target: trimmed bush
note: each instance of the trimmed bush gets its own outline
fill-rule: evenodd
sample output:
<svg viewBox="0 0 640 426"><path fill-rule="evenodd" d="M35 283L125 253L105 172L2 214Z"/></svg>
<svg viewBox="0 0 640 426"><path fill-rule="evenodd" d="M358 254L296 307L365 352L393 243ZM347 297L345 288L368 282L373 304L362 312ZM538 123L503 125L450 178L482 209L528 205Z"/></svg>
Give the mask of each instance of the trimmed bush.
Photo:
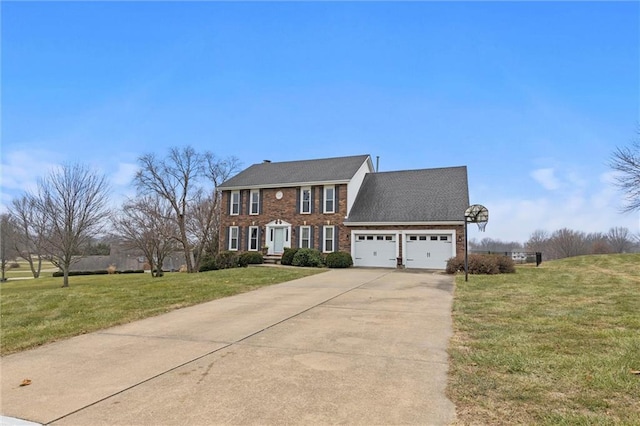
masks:
<svg viewBox="0 0 640 426"><path fill-rule="evenodd" d="M327 267L332 268L347 268L353 266L353 260L350 254L346 252L342 252L334 252L327 254L325 261Z"/></svg>
<svg viewBox="0 0 640 426"><path fill-rule="evenodd" d="M240 264L244 263L248 265L251 264L263 264L264 262L264 258L261 252L255 252L251 251L253 252L245 252L240 255Z"/></svg>
<svg viewBox="0 0 640 426"><path fill-rule="evenodd" d="M69 276L94 275L104 275L108 274L108 270L97 270L95 271L69 271ZM57 271L52 274L53 277L63 277L63 274L64 275L62 271Z"/></svg>
<svg viewBox="0 0 640 426"><path fill-rule="evenodd" d="M297 248L285 248L283 254L281 258L281 264L284 265L292 265L292 262L294 257L298 250Z"/></svg>
<svg viewBox="0 0 640 426"><path fill-rule="evenodd" d="M203 258L200 265L199 270L199 272L204 272L209 271L216 270L220 269L216 261L216 258L212 256L208 256L204 258Z"/></svg>
<svg viewBox="0 0 640 426"><path fill-rule="evenodd" d="M319 250L314 249L305 248L301 249L298 249L293 257L292 264L293 266L308 267L319 267L323 266L323 260L322 255Z"/></svg>
<svg viewBox="0 0 640 426"><path fill-rule="evenodd" d="M224 269L235 268L239 266L239 257L237 253L233 251L221 251L216 257L216 263L219 269Z"/></svg>
<svg viewBox="0 0 640 426"><path fill-rule="evenodd" d="M468 257L469 274L489 274L512 273L516 273L514 261L509 257L497 255L477 254L470 254ZM464 255L447 260L446 273L453 274L457 272L464 272Z"/></svg>

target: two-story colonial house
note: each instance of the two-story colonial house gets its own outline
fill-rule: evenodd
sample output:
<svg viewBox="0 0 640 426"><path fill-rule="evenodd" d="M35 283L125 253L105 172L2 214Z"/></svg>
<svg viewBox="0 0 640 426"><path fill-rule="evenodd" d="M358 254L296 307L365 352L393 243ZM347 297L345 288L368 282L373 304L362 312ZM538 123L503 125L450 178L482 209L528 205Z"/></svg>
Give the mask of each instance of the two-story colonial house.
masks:
<svg viewBox="0 0 640 426"><path fill-rule="evenodd" d="M265 162L251 166L220 185L224 207L221 222L221 250L256 251L267 245L269 254L281 254L286 247L315 248L323 252L344 251L352 253L355 266L390 267L403 266L413 268L444 269L447 259L463 251L464 243L464 212L469 203L466 167L456 167L376 173L369 155L283 162Z"/></svg>

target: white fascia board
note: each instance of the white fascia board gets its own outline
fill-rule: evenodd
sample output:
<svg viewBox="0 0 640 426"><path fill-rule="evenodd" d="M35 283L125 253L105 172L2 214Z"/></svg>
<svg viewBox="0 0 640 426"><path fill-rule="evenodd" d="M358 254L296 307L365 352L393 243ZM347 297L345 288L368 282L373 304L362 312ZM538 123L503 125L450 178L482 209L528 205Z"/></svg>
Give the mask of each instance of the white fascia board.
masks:
<svg viewBox="0 0 640 426"><path fill-rule="evenodd" d="M463 220L459 221L439 221L417 222L345 222L343 226L408 226L441 225L448 225L446 226L455 225L464 225L465 222Z"/></svg>
<svg viewBox="0 0 640 426"><path fill-rule="evenodd" d="M331 181L300 182L288 183L279 183L263 184L240 186L219 187L218 189L225 191L229 190L233 191L235 190L252 189L275 188L299 187L320 186L327 185L348 184L350 180L333 180Z"/></svg>

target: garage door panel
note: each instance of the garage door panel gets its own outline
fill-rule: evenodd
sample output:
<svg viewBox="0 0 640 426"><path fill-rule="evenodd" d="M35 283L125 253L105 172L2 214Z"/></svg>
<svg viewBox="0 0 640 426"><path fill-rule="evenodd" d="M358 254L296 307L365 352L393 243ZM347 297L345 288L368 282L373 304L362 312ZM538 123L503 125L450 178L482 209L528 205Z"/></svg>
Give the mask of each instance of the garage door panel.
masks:
<svg viewBox="0 0 640 426"><path fill-rule="evenodd" d="M406 235L406 260L405 264L407 268L440 269L445 269L447 260L452 257L453 249L452 234L440 234L438 235Z"/></svg>
<svg viewBox="0 0 640 426"><path fill-rule="evenodd" d="M355 239L354 252L355 253L354 262L354 266L373 267L396 267L397 242L394 234L393 235L367 234L369 235L357 235Z"/></svg>

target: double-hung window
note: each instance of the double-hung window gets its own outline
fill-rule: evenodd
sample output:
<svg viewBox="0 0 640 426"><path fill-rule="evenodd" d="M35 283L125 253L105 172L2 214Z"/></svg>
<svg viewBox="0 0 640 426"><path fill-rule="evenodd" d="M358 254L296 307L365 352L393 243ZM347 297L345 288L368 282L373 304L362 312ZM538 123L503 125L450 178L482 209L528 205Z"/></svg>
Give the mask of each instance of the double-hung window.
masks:
<svg viewBox="0 0 640 426"><path fill-rule="evenodd" d="M259 212L260 202L260 194L259 190L251 190L250 195L250 214L253 215L257 215L261 212Z"/></svg>
<svg viewBox="0 0 640 426"><path fill-rule="evenodd" d="M300 228L300 248L311 248L310 226L303 226L301 227Z"/></svg>
<svg viewBox="0 0 640 426"><path fill-rule="evenodd" d="M238 191L232 191L231 193L230 210L230 215L239 215L240 211L240 192Z"/></svg>
<svg viewBox="0 0 640 426"><path fill-rule="evenodd" d="M335 213L335 186L324 186L324 213Z"/></svg>
<svg viewBox="0 0 640 426"><path fill-rule="evenodd" d="M323 252L334 252L335 236L335 230L334 226L323 226Z"/></svg>
<svg viewBox="0 0 640 426"><path fill-rule="evenodd" d="M311 188L307 187L308 188L303 188L301 189L300 212L306 214L311 213Z"/></svg>
<svg viewBox="0 0 640 426"><path fill-rule="evenodd" d="M237 226L231 226L229 229L229 250L232 251L237 251L239 246L239 227Z"/></svg>
<svg viewBox="0 0 640 426"><path fill-rule="evenodd" d="M252 226L250 227L249 228L249 251L257 251L258 249L258 227L256 226Z"/></svg>

